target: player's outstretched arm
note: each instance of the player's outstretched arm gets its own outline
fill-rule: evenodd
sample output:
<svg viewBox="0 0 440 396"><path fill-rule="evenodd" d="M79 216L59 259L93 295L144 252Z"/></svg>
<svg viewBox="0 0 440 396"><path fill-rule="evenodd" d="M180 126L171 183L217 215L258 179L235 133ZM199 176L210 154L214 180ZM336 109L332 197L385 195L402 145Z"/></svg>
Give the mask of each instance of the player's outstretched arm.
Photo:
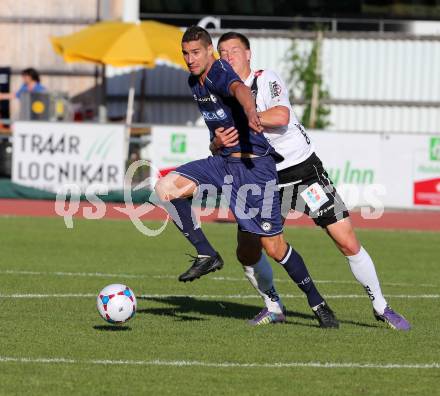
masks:
<svg viewBox="0 0 440 396"><path fill-rule="evenodd" d="M248 119L249 127L258 132L263 132L263 128L261 124L260 120L257 114L256 109L255 101L252 95L250 88L241 82L236 81L231 84L230 88L230 92L238 101L241 105Z"/></svg>
<svg viewBox="0 0 440 396"><path fill-rule="evenodd" d="M290 118L290 113L289 109L285 106L275 106L262 112L257 112L262 126L268 128L274 128L286 126L289 124Z"/></svg>

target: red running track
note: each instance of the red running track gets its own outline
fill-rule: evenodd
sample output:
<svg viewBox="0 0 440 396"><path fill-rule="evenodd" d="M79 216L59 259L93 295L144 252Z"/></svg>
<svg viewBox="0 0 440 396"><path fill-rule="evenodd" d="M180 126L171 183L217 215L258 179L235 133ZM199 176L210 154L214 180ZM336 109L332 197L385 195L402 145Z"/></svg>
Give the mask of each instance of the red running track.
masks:
<svg viewBox="0 0 440 396"><path fill-rule="evenodd" d="M396 229L440 231L440 211L386 211L379 219L364 219L359 211L352 211L351 216L352 222L356 228L379 229ZM0 199L0 216L20 216L55 217L60 216L55 212L55 201L32 200ZM101 210L105 211L105 218L112 219L129 219L128 215L116 209L126 206L122 203L109 203ZM286 221L286 225L312 227L315 225L311 219L304 215L298 213L294 213L290 216L299 217L295 219L290 218ZM230 222L234 222L232 214L228 211L225 213L220 213L221 217L219 220L219 211L215 210L214 212L201 218L203 222L211 222L215 221ZM147 205L148 212L139 217L143 220L162 220L166 218L166 213L161 209ZM78 218L84 217L83 212L83 208L92 208L96 211L94 207L88 202L81 202L79 206L78 211L73 217Z"/></svg>

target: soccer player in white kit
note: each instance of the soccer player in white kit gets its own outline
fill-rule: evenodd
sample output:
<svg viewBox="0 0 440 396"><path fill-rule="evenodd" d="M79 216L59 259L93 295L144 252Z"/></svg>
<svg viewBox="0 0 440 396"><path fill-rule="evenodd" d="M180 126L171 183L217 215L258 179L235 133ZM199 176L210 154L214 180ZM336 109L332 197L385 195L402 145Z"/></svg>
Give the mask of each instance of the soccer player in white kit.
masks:
<svg viewBox="0 0 440 396"><path fill-rule="evenodd" d="M410 324L403 316L391 309L383 295L373 262L367 251L363 248L357 238L351 223L347 209L315 152L312 141L296 117L292 109L285 84L277 74L269 70L252 71L250 67L251 54L249 41L246 36L235 32L228 32L221 36L218 43L218 51L222 59L227 60L246 85L250 86L256 98L257 111L267 139L284 160L277 165L280 192L282 196L282 212L285 218L291 208L308 215L327 232L346 259L355 278L365 289L373 307L373 314L377 320L383 321L396 330L410 330ZM264 295L264 288L271 284L274 291L272 271L265 255L261 251L259 241L250 234L238 231L237 258L242 264L247 277L260 294ZM210 150L215 151L221 147L235 144L238 135L234 128L218 128ZM266 303L266 310L270 309Z"/></svg>

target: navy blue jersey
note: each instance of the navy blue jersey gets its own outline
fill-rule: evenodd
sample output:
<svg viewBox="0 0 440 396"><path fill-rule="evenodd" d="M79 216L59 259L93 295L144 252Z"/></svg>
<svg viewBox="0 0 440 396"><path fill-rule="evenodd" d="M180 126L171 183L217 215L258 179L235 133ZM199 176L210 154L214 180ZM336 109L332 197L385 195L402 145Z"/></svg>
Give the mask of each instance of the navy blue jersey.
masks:
<svg viewBox="0 0 440 396"><path fill-rule="evenodd" d="M241 152L252 153L258 155L265 155L274 151L262 133L257 133L248 126L248 120L242 107L235 97L231 96L230 87L233 82L242 82L240 78L226 61L222 60L217 60L213 64L206 77L204 85L200 84L198 77L190 75L188 82L201 113L210 132L211 142L215 136L215 129L221 127L228 128L233 126L238 130L239 136L239 142L233 147L225 147L221 149L221 155L228 155L234 152Z"/></svg>

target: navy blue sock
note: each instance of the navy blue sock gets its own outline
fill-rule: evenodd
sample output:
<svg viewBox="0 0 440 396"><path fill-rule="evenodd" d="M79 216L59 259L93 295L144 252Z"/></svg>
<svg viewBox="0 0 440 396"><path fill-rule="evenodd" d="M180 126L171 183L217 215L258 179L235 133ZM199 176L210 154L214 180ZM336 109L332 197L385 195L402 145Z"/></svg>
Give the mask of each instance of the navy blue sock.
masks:
<svg viewBox="0 0 440 396"><path fill-rule="evenodd" d="M215 256L216 252L207 239L200 227L195 229L192 213L191 204L189 200L180 198L181 199L174 199L170 201L174 206L180 221L173 219L177 227L196 249L199 255Z"/></svg>
<svg viewBox="0 0 440 396"><path fill-rule="evenodd" d="M284 268L291 278L297 285L306 295L308 300L309 306L312 307L316 306L325 301L318 291L312 280L305 264L301 256L288 244L288 249L283 259L279 262Z"/></svg>

